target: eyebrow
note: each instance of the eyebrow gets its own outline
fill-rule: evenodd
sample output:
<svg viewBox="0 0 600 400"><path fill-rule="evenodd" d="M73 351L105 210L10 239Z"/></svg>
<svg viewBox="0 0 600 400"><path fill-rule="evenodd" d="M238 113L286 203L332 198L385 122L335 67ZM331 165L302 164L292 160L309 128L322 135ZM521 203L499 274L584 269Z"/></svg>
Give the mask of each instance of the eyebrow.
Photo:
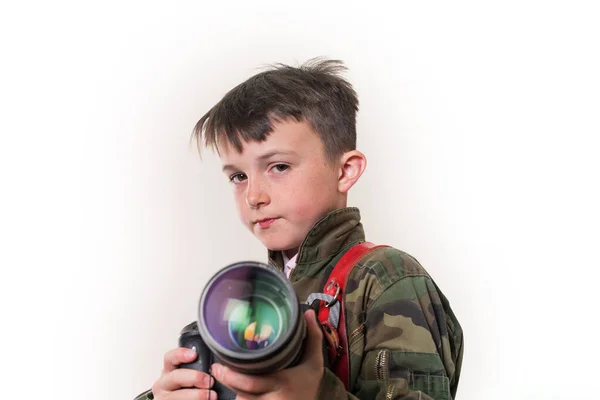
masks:
<svg viewBox="0 0 600 400"><path fill-rule="evenodd" d="M263 161L271 158L275 156L279 156L283 155L290 156L295 156L299 155L297 153L293 151L274 150L266 153L258 157L258 160ZM233 165L229 164L225 164L227 165L223 165L222 170L223 172L227 171L236 170L239 169Z"/></svg>

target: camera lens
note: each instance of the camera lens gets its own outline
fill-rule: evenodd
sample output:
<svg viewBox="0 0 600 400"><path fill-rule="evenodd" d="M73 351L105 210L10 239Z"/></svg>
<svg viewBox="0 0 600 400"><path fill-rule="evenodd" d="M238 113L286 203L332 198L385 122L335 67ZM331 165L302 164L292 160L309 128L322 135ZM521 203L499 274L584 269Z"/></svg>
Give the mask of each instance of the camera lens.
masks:
<svg viewBox="0 0 600 400"><path fill-rule="evenodd" d="M252 294L241 299L228 299L225 308L224 318L228 325L229 331L229 340L220 344L230 345L229 350L252 351L266 347L275 342L279 333L282 329L282 313L270 299L258 294Z"/></svg>
<svg viewBox="0 0 600 400"><path fill-rule="evenodd" d="M223 363L241 372L255 374L270 372L289 366L296 362L301 355L306 329L304 318L301 314L297 297L290 283L281 272L261 263L253 262L243 262L230 265L217 273L206 286L200 299L199 310L199 331L206 344Z"/></svg>

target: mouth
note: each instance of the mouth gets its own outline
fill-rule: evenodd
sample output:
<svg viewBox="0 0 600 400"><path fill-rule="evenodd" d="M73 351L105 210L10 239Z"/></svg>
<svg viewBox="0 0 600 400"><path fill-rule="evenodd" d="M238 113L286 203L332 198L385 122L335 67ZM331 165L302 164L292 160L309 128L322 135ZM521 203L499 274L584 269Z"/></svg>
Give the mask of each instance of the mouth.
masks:
<svg viewBox="0 0 600 400"><path fill-rule="evenodd" d="M253 222L253 225L256 225L262 229L268 228L270 226L276 221L280 218L265 218L263 219L257 220Z"/></svg>

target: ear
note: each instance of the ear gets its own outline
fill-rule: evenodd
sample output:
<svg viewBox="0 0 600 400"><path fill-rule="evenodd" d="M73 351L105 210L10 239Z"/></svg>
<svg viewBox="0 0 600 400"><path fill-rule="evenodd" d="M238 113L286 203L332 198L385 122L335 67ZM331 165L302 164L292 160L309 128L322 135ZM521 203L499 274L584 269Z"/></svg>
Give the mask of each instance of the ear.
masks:
<svg viewBox="0 0 600 400"><path fill-rule="evenodd" d="M354 151L347 152L342 155L340 161L340 166L341 166L338 178L338 191L342 193L347 193L350 189L358 180L366 168L367 162L365 155L357 150L352 150Z"/></svg>

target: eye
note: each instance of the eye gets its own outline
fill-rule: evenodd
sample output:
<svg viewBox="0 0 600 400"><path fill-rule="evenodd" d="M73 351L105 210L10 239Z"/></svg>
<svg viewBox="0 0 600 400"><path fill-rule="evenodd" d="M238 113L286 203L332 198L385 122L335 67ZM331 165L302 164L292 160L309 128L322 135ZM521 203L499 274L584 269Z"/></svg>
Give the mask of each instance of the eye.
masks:
<svg viewBox="0 0 600 400"><path fill-rule="evenodd" d="M229 181L235 184L241 183L243 181L247 179L247 177L245 174L241 173L237 173L235 174L234 174L229 177Z"/></svg>
<svg viewBox="0 0 600 400"><path fill-rule="evenodd" d="M272 167L272 170L277 173L281 173L284 172L290 168L290 166L285 164L277 164Z"/></svg>

